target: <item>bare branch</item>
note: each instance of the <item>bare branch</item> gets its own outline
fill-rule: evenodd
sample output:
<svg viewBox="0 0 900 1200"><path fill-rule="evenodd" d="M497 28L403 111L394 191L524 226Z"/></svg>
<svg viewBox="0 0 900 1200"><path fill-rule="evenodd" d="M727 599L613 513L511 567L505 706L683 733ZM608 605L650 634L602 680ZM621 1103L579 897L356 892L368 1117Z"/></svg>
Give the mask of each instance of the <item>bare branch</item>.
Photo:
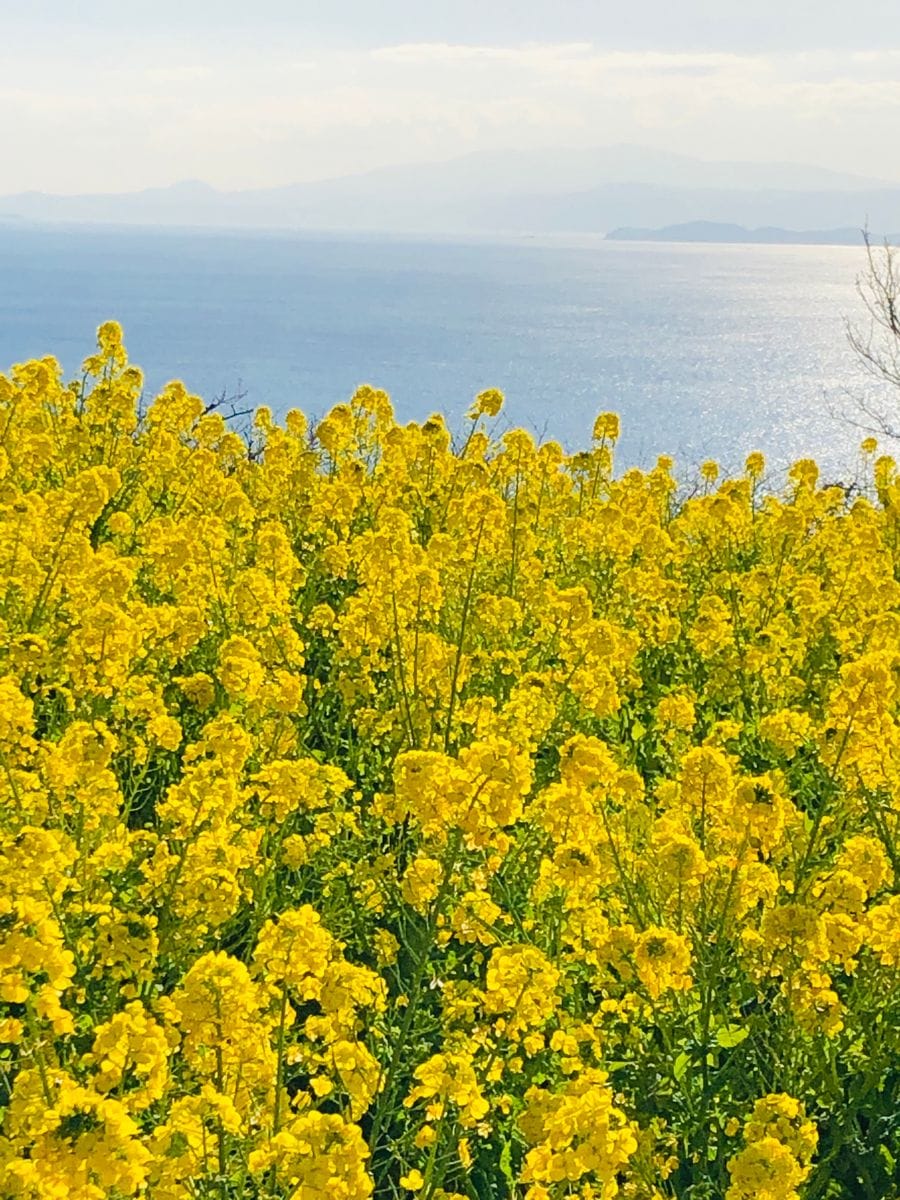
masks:
<svg viewBox="0 0 900 1200"><path fill-rule="evenodd" d="M252 413L254 409L238 410L236 406L240 404L246 399L248 392L242 385L242 381L238 380L236 389L231 393L225 388L209 402L204 406L203 415L222 409L227 405L229 410L223 417L227 420Z"/></svg>
<svg viewBox="0 0 900 1200"><path fill-rule="evenodd" d="M845 325L848 342L860 364L870 377L896 391L900 402L900 252L886 240L875 245L867 228L862 231L865 248L865 269L856 279L856 290L862 304L865 316L861 322L846 320ZM846 423L870 433L894 440L900 440L900 419L892 418L866 398L853 397L853 405L857 412L857 419L844 416Z"/></svg>

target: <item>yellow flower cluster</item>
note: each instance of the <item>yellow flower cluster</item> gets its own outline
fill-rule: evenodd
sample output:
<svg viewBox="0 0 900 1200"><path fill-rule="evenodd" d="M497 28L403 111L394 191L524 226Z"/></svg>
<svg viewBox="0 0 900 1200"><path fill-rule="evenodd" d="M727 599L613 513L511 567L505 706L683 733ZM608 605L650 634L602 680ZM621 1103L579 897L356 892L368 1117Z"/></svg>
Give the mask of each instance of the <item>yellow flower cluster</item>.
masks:
<svg viewBox="0 0 900 1200"><path fill-rule="evenodd" d="M666 458L647 471L613 469L618 417L600 414L588 450L570 454L521 430L491 434L504 397L483 391L456 442L440 417L398 425L386 394L365 386L312 429L298 411L277 423L266 409L242 432L176 382L147 404L117 324L106 323L78 381L67 384L53 358L17 365L0 386L0 1200L387 1200L416 1192L423 1199L746 1200L896 1196L900 1150L900 471L868 448L855 489L825 485L806 459L768 487L759 453L733 478L712 462L682 491Z"/></svg>
<svg viewBox="0 0 900 1200"><path fill-rule="evenodd" d="M757 1102L744 1128L745 1147L727 1164L732 1182L726 1194L726 1200L797 1200L800 1185L808 1178L811 1169L809 1164L817 1146L818 1136L814 1125L804 1118L803 1104L784 1093L765 1096Z"/></svg>

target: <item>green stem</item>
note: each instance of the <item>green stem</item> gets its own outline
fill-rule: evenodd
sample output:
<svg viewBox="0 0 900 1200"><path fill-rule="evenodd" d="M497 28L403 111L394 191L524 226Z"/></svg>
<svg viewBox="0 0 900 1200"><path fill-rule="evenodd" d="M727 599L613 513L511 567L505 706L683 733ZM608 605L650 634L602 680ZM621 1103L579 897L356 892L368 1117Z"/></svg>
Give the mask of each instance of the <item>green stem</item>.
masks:
<svg viewBox="0 0 900 1200"><path fill-rule="evenodd" d="M449 842L445 861L442 881L429 915L424 942L415 967L405 1010L384 1077L380 1095L373 1117L369 1140L370 1149L374 1160L383 1124L393 1101L396 1078L408 1037L412 1028L422 991L425 975L444 902L450 890L452 878L462 841L462 830L457 828Z"/></svg>
<svg viewBox="0 0 900 1200"><path fill-rule="evenodd" d="M444 742L445 753L449 750L454 712L457 696L458 682L461 665L467 622L474 586L476 568L479 550L484 528L485 519L484 515L479 524L473 554L472 566L469 575L463 604L452 677Z"/></svg>

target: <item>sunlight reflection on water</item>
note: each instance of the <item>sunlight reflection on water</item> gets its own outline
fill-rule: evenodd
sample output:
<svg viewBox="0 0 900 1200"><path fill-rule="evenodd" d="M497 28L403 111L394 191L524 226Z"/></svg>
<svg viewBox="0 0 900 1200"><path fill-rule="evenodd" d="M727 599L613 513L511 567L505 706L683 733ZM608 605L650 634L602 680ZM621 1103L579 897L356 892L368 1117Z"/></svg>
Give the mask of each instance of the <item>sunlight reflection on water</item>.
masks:
<svg viewBox="0 0 900 1200"><path fill-rule="evenodd" d="M852 410L849 394L873 394L846 341L844 320L861 312L854 285L863 255L853 248L670 245L521 241L428 241L343 237L103 230L85 228L0 230L0 366L53 352L71 374L90 348L95 325L113 315L123 323L131 357L144 368L150 393L175 375L207 398L242 381L250 403L320 414L365 381L390 391L400 420L421 419L440 408L456 428L476 391L499 386L509 399L500 427L518 423L572 446L586 443L596 411L617 409L624 427L618 462L648 464L661 452L673 452L685 466L711 455L736 466L750 449L762 448L776 468L799 456L814 455L832 472L852 469L861 435L829 412Z"/></svg>

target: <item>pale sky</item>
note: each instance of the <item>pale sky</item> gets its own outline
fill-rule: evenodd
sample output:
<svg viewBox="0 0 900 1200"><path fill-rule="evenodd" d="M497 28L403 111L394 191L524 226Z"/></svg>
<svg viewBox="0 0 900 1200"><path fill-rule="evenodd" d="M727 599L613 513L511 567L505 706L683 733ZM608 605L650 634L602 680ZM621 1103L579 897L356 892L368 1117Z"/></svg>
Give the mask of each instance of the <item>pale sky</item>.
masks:
<svg viewBox="0 0 900 1200"><path fill-rule="evenodd" d="M399 163L443 159L474 150L631 142L708 158L803 162L900 181L900 4L895 0L522 0L335 0L328 4L289 0L0 0L0 195L33 188L53 192L122 191L198 178L223 188L274 186Z"/></svg>

